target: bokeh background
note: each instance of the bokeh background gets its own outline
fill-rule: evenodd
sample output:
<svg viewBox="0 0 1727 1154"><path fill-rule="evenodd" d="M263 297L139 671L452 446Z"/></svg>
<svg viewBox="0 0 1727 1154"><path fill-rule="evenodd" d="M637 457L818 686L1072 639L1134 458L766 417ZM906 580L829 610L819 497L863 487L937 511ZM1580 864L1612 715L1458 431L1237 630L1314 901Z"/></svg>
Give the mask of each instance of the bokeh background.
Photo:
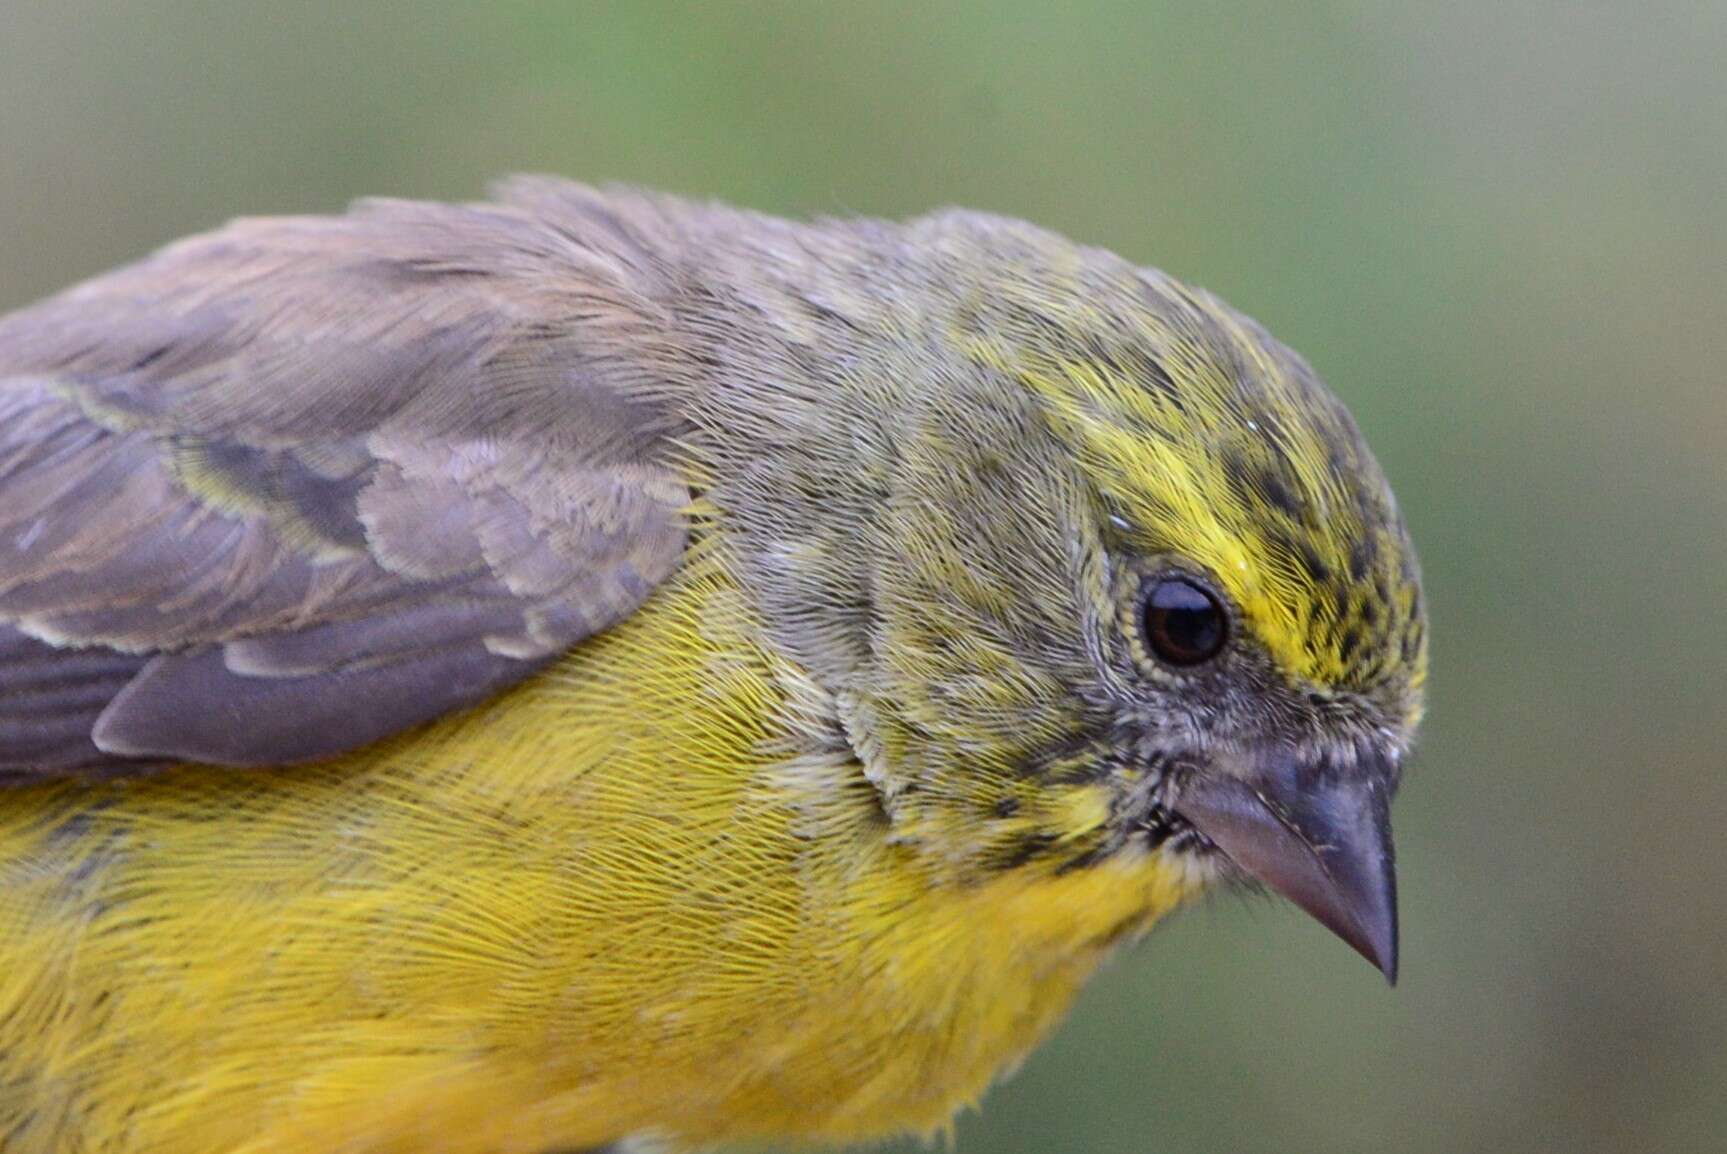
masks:
<svg viewBox="0 0 1727 1154"><path fill-rule="evenodd" d="M1106 972L1059 1035L958 1127L959 1154L1180 1154L1188 1152L1718 1151L1727 1148L1727 398L1727 11L1722 3L1093 3L415 4L0 2L0 308L10 308L236 213L335 210L362 193L470 199L495 175L525 169L654 185L784 212L908 215L950 202L1024 216L1215 289L1305 353L1352 406L1396 484L1425 561L1434 634L1431 719L1396 813L1403 883L1405 980L1396 992L1316 926L1270 902L1220 901L1180 916Z"/></svg>

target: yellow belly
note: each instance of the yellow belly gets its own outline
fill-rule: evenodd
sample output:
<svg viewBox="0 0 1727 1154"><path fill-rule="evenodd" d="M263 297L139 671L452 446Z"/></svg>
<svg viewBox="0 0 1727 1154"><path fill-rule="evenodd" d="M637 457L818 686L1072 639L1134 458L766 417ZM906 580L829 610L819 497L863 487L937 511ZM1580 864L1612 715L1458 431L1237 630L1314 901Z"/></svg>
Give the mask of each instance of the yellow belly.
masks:
<svg viewBox="0 0 1727 1154"><path fill-rule="evenodd" d="M1053 876L1014 871L965 887L937 883L912 849L894 843L859 768L843 755L796 749L820 692L751 643L734 595L710 567L694 566L622 627L583 647L543 676L481 709L329 765L249 774L193 769L99 787L67 785L0 794L0 1148L11 1154L447 1151L539 1153L648 1132L697 1141L773 1135L845 1140L937 1127L1047 1031L1111 943L1181 901L1188 885L1149 857Z"/></svg>

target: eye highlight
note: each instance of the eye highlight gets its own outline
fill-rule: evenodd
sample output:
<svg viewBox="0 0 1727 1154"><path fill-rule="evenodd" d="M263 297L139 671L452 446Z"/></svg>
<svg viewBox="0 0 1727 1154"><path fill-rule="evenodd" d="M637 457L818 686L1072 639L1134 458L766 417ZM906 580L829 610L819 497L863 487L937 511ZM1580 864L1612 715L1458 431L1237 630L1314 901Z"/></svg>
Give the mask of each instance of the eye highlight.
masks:
<svg viewBox="0 0 1727 1154"><path fill-rule="evenodd" d="M1171 666L1190 667L1209 661L1223 649L1228 637L1227 617L1223 607L1214 595L1194 580L1181 576L1165 576L1153 580L1144 598L1143 623L1147 645L1158 658Z"/></svg>

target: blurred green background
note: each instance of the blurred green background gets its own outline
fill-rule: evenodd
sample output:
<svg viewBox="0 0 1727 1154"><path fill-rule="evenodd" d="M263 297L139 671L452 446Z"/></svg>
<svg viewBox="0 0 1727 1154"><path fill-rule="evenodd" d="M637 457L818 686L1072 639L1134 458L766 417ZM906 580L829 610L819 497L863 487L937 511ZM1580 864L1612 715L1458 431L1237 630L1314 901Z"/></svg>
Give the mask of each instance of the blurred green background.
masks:
<svg viewBox="0 0 1727 1154"><path fill-rule="evenodd" d="M1024 216L1215 289L1306 354L1352 406L1396 484L1425 561L1435 638L1431 718L1396 813L1403 883L1405 980L1396 992L1315 925L1272 903L1223 900L1180 916L1102 976L1062 1032L958 1127L960 1154L1356 1151L1719 1151L1727 1144L1727 477L1727 7L1719 3L1181 4L565 4L19 3L0 3L0 308L10 308L236 213L335 210L362 193L473 198L491 177L522 168L659 186L785 212L908 215L950 202Z"/></svg>

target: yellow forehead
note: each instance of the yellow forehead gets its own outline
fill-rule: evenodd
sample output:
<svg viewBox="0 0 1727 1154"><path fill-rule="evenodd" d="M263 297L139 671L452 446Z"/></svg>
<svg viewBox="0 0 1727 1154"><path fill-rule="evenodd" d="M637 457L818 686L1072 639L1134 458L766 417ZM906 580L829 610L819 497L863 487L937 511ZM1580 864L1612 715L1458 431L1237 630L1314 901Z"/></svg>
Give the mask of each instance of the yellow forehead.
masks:
<svg viewBox="0 0 1727 1154"><path fill-rule="evenodd" d="M1091 340L1083 351L1019 346L1004 365L1041 399L1052 426L1072 447L1083 470L1128 527L1136 550L1178 555L1209 569L1273 658L1292 676L1322 689L1370 690L1394 678L1418 689L1425 660L1418 587L1411 553L1387 485L1347 414L1300 359L1219 305L1182 293L1168 310L1154 310L1125 340Z"/></svg>

